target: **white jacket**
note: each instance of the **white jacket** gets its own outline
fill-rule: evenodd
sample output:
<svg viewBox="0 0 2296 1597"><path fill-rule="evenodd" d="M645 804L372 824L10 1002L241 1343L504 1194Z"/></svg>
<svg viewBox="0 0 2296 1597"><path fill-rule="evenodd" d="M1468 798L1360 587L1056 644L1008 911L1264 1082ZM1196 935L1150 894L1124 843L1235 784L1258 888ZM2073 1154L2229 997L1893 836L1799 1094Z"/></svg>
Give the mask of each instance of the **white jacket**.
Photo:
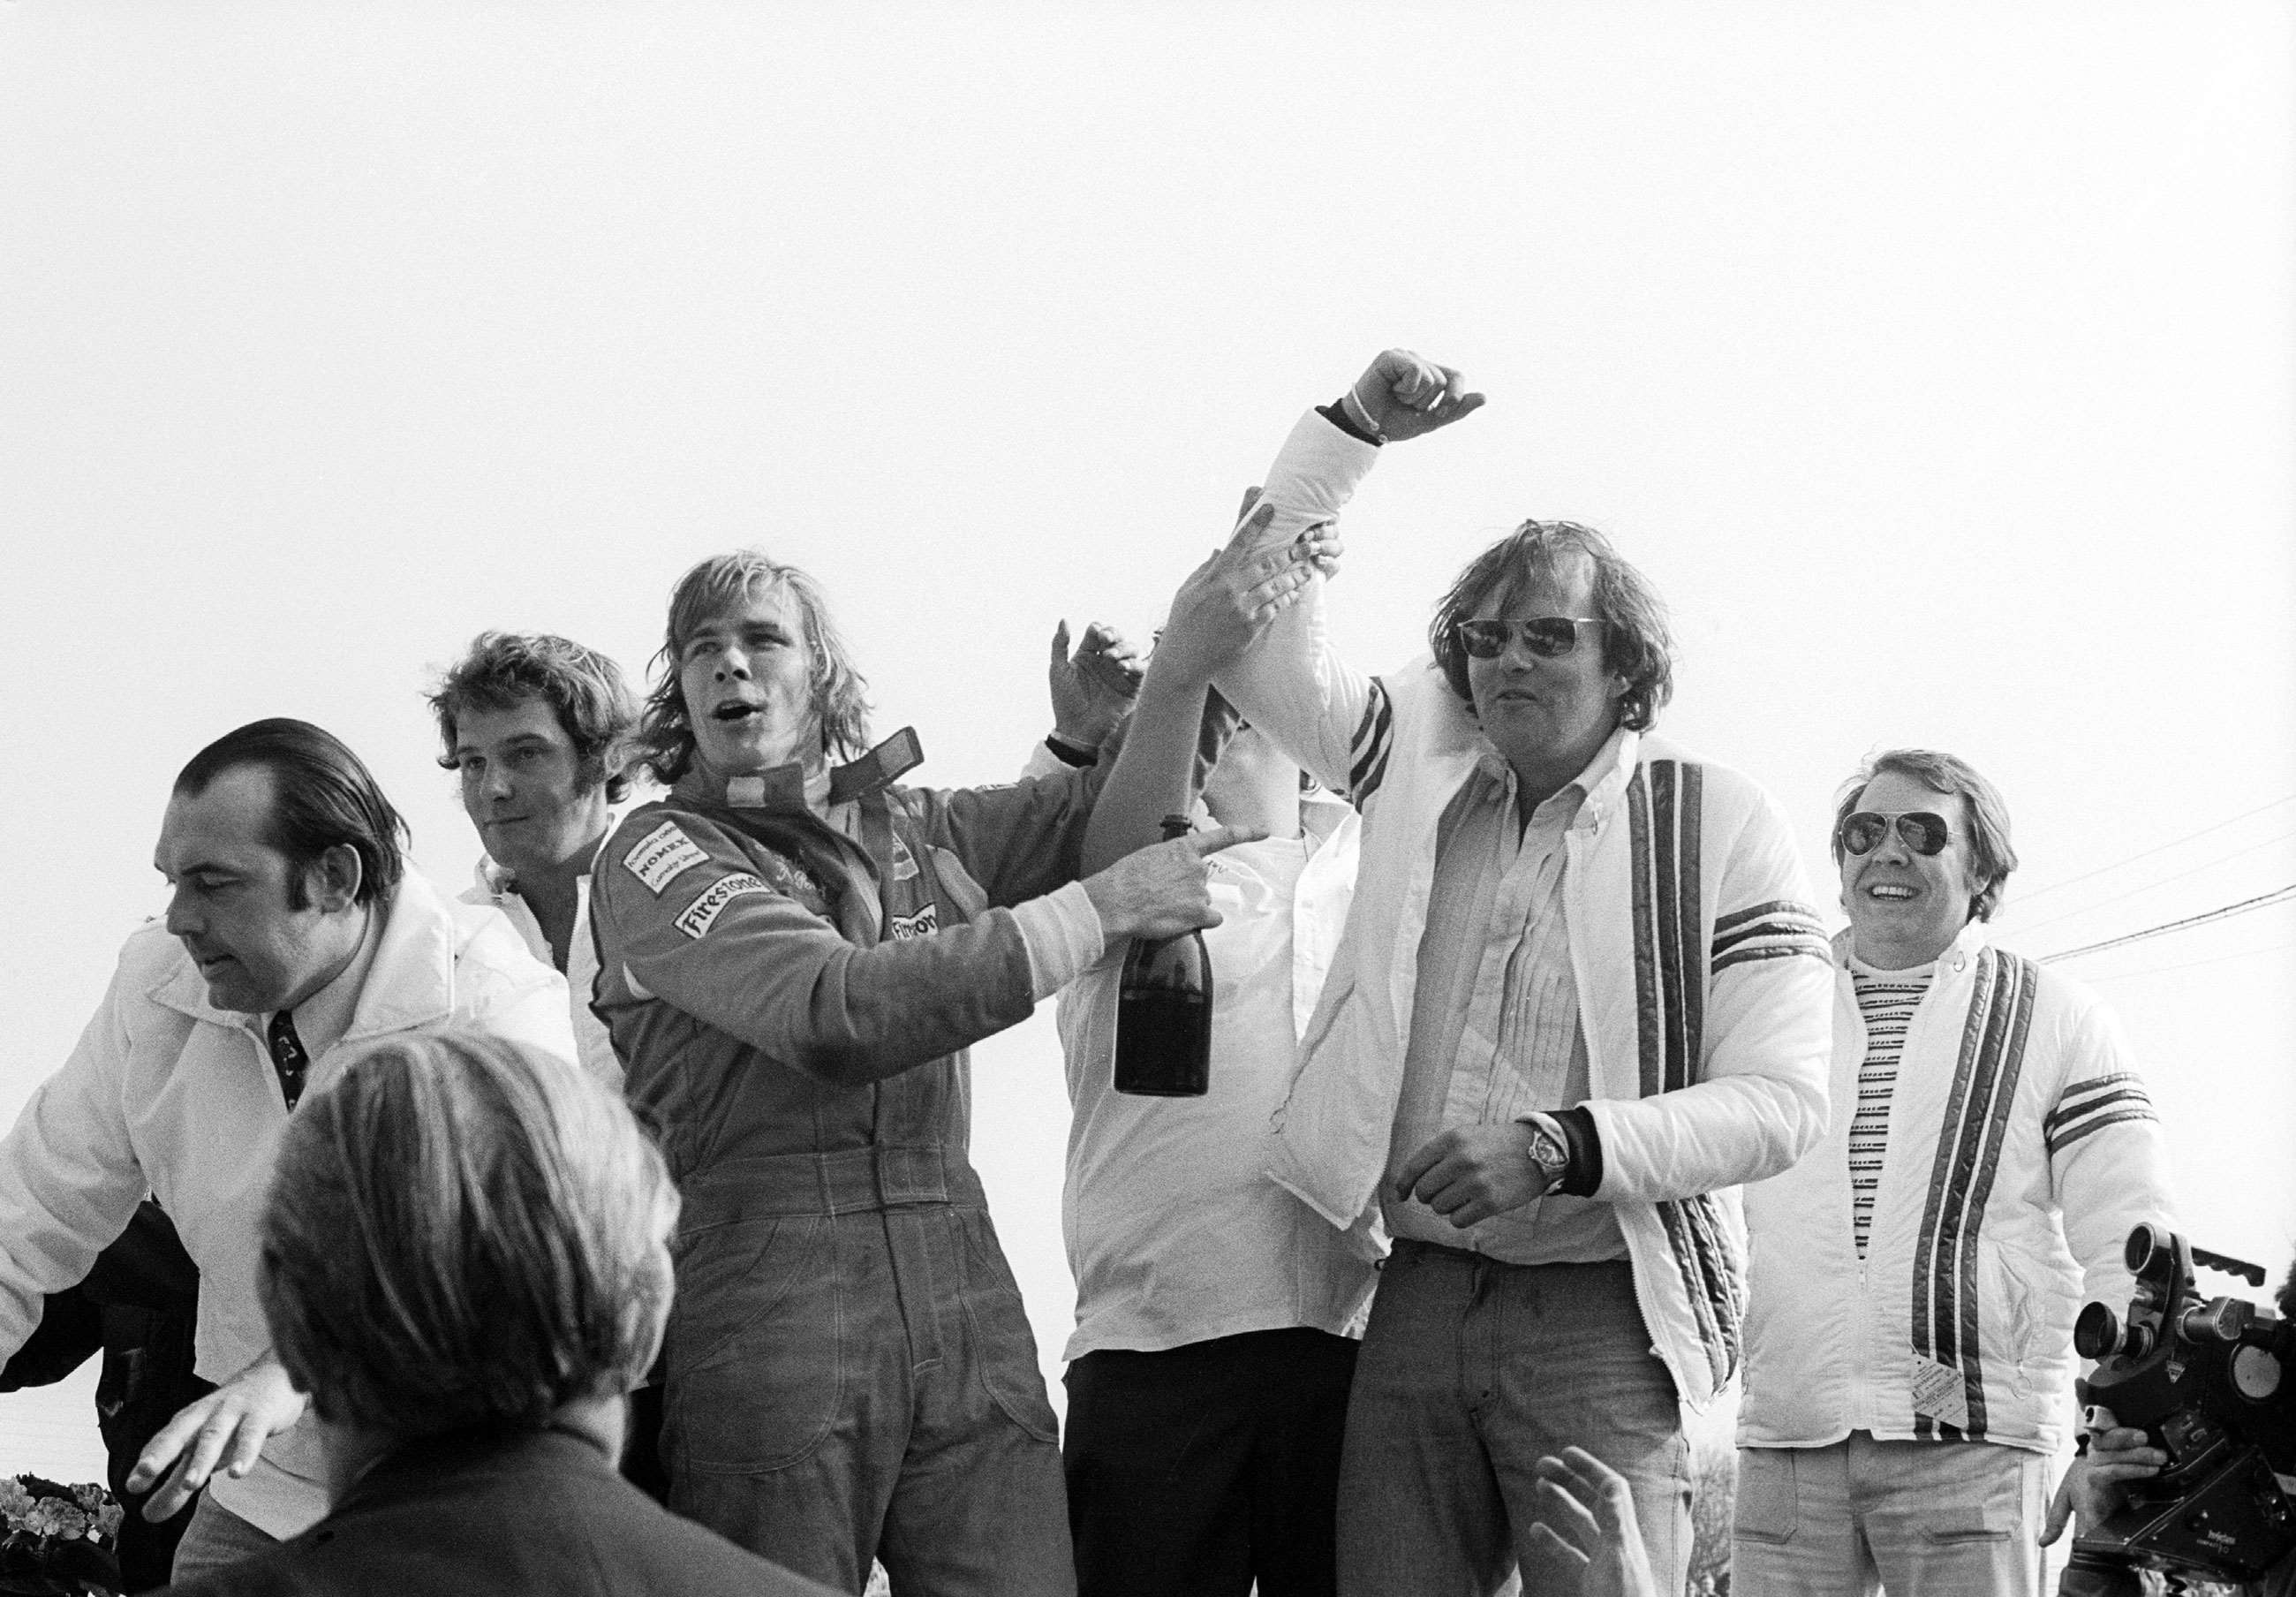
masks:
<svg viewBox="0 0 2296 1597"><path fill-rule="evenodd" d="M1737 1437L1742 1446L1822 1446L1864 1429L1878 1437L1987 1440L2052 1453L2060 1447L2075 1369L2070 1332L2082 1302L2097 1298L2125 1313L2132 1284L2122 1258L2127 1235L2138 1222L2169 1222L2171 1206L2161 1131L2114 1016L2082 985L1987 943L1984 925L1972 922L1943 957L1909 1024L1892 1094L1885 1152L1864 1262L1855 1253L1845 1107L1816 1149L1790 1172L1746 1190L1753 1252L1748 1371ZM1833 1091L1837 1105L1853 1105L1867 1038L1846 962L1836 975Z"/></svg>
<svg viewBox="0 0 2296 1597"><path fill-rule="evenodd" d="M196 1373L219 1384L258 1359L272 1344L255 1292L259 1221L287 1110L258 1017L211 1008L205 981L176 940L153 921L128 938L109 991L65 1065L38 1088L0 1147L0 1358L15 1351L40 1321L43 1296L84 1279L99 1252L122 1231L148 1189L173 1219L201 1277L196 1337ZM306 1095L330 1083L348 1045L391 1033L464 1027L533 1044L571 1061L574 1052L563 980L529 954L510 926L494 911L455 904L411 871L395 890L346 1036L311 1059ZM308 1417L266 1445L264 1462L245 1478L214 1478L217 1501L275 1535L294 1535L325 1511Z"/></svg>
<svg viewBox="0 0 2296 1597"><path fill-rule="evenodd" d="M1636 771L1614 807L1585 816L1567 836L1563 899L1604 1172L1596 1198L1615 1205L1646 1325L1685 1401L1703 1407L1739 1366L1743 1300L1742 1230L1732 1187L1784 1170L1822 1132L1830 1036L1826 952L1788 827L1774 803L1748 779L1645 735L1633 753ZM1369 1240L1400 1090L1441 815L1488 746L1468 708L1426 658L1382 681L1357 675L1335 656L1324 636L1320 579L1219 685L1250 722L1267 728L1325 783L1349 793L1363 814L1362 864L1349 926L1300 1054L1268 1173L1324 1216ZM1269 472L1266 494L1278 507L1267 540L1288 540L1304 525L1332 519L1377 453L1311 413Z"/></svg>

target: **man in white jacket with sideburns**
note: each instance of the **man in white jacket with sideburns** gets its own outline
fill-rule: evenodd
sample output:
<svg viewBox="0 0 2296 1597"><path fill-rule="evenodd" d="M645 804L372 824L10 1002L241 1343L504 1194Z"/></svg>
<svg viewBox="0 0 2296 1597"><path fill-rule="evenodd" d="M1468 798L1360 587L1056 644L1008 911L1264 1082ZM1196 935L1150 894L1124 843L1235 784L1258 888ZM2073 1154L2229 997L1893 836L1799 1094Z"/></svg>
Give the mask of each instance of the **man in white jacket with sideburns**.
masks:
<svg viewBox="0 0 2296 1597"><path fill-rule="evenodd" d="M1426 657L1382 679L1355 672L1328 646L1317 584L1218 685L1243 715L1359 808L1364 833L1357 897L1272 1140L1271 1177L1371 1249L1393 1236L1352 1388L1340 1495L1340 1592L1490 1593L1521 1564L1527 1589L1576 1584L1539 1535L1538 1460L1579 1446L1624 1476L1660 1588L1679 1591L1690 1556L1689 1476L1680 1405L1709 1403L1740 1361L1743 1278L1734 1186L1787 1168L1824 1125L1829 972L1792 839L1776 805L1743 777L1666 744L1648 731L1672 684L1669 644L1657 596L1599 533L1573 523L1530 521L1477 557L1439 606ZM1480 405L1452 370L1389 350L1336 402L1301 419L1267 478L1270 543L1334 517L1385 442L1434 430Z"/></svg>

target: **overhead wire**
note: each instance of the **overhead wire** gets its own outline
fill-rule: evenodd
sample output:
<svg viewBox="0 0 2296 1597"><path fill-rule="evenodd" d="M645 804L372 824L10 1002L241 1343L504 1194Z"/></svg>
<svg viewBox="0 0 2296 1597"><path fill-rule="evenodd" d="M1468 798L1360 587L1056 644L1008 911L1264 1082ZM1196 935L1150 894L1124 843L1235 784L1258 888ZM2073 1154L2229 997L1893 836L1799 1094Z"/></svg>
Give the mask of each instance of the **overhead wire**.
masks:
<svg viewBox="0 0 2296 1597"><path fill-rule="evenodd" d="M2147 940L2259 910L2296 896L2296 882L2278 889L2236 902L2099 942L2040 957L2039 963L2054 963Z"/></svg>
<svg viewBox="0 0 2296 1597"><path fill-rule="evenodd" d="M2026 903L2078 884L2183 845L2295 800L2296 793L2290 793L2185 836L2078 875L2019 895L2021 903Z"/></svg>
<svg viewBox="0 0 2296 1597"><path fill-rule="evenodd" d="M2014 929L2021 935L2088 914L2095 910L2206 871L2251 852L2296 837L2296 828L2292 828L2182 870L2037 922L2016 925ZM2018 899L2013 908L2021 909L2038 893Z"/></svg>
<svg viewBox="0 0 2296 1597"><path fill-rule="evenodd" d="M2283 942L2163 966L2145 966L2099 975L2091 975L2084 979L2093 983L2100 983L2131 980L2267 954L2296 948L2296 942Z"/></svg>

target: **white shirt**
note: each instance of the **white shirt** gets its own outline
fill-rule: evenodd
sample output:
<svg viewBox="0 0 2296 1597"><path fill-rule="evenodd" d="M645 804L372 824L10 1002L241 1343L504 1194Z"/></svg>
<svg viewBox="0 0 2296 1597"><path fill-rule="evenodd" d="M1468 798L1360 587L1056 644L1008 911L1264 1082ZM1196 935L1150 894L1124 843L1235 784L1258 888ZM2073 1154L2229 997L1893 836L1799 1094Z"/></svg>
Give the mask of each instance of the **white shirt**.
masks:
<svg viewBox="0 0 2296 1597"><path fill-rule="evenodd" d="M1416 971L1419 990L1389 1159L1392 1173L1441 1130L1517 1121L1532 1113L1576 1106L1590 1095L1590 1070L1562 901L1569 832L1591 828L1618 803L1634 772L1631 735L1615 730L1578 778L1535 807L1527 825L1518 824L1515 777L1494 749L1484 748L1474 775L1449 805L1440 825L1433 885ZM1594 1263L1626 1257L1626 1242L1609 1204L1557 1193L1461 1230L1415 1199L1399 1200L1382 1183L1382 1214L1391 1235L1483 1253L1508 1264Z"/></svg>
<svg viewBox="0 0 2296 1597"><path fill-rule="evenodd" d="M1077 1329L1064 1350L1068 1360L1106 1347L1154 1352L1250 1331L1305 1326L1343 1334L1356 1319L1374 1279L1369 1263L1338 1231L1263 1175L1271 1115L1285 1097L1297 1040L1313 1010L1352 898L1360 822L1349 810L1324 838L1274 839L1235 846L1208 859L1210 894L1224 922L1203 934L1215 975L1210 1090L1202 1099L1160 1099L1116 1094L1110 1080L1123 943L1062 993L1058 1013L1073 1111L1062 1204L1063 1229L1078 1292Z"/></svg>
<svg viewBox="0 0 2296 1597"><path fill-rule="evenodd" d="M578 881L578 906L570 940L566 971L571 1021L580 1066L619 1093L624 1084L624 1069L612 1046L609 1030L590 1008L598 969L596 946L590 925L590 873L586 871ZM482 854L474 871L475 885L459 896L462 902L496 908L508 918L529 951L543 964L555 967L552 950L533 910L515 890L513 877L488 857Z"/></svg>

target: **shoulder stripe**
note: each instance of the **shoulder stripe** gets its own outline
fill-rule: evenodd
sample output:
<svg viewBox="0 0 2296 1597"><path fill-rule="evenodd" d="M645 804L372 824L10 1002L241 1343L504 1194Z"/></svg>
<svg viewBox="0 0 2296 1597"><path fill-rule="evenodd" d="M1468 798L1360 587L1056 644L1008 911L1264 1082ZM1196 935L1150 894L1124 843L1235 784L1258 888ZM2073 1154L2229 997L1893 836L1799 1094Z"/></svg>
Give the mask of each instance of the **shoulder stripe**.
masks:
<svg viewBox="0 0 2296 1597"><path fill-rule="evenodd" d="M1810 957L1831 965L1832 950L1816 914L1806 906L1791 901L1771 901L1717 919L1711 951L1714 975L1735 965L1781 958Z"/></svg>
<svg viewBox="0 0 2296 1597"><path fill-rule="evenodd" d="M2102 1114L2085 1119L2069 1129L2050 1135L2047 1140L2047 1152L2054 1157L2073 1144L2112 1124L2144 1121L2158 1122L2158 1116L2147 1104L2114 1112Z"/></svg>
<svg viewBox="0 0 2296 1597"><path fill-rule="evenodd" d="M2060 1130L2078 1123L2101 1111L2132 1107L2147 1115L2152 1113L2151 1099L2140 1083L2128 1082L2113 1090L2100 1093L2084 1094L2078 1103L2063 1102L2044 1120L2045 1134L2054 1137Z"/></svg>
<svg viewBox="0 0 2296 1597"><path fill-rule="evenodd" d="M1718 957L1712 963L1711 971L1716 975L1736 965L1784 958L1807 957L1830 964L1830 950L1824 943L1798 938L1776 943L1742 947Z"/></svg>
<svg viewBox="0 0 2296 1597"><path fill-rule="evenodd" d="M1718 919L1712 949L1718 954L1748 939L1766 936L1802 935L1824 942L1823 926L1814 913L1799 905L1781 904L1766 908L1767 912L1751 917L1743 913L1732 918L1733 925L1726 929Z"/></svg>
<svg viewBox="0 0 2296 1597"><path fill-rule="evenodd" d="M1393 718L1390 698L1382 680L1372 678L1364 713L1352 740L1349 799L1358 808L1376 792L1383 779L1393 741Z"/></svg>
<svg viewBox="0 0 2296 1597"><path fill-rule="evenodd" d="M1761 902L1717 918L1715 924L1716 942L1722 943L1724 934L1752 921L1777 918L1798 918L1808 923L1812 930L1819 929L1822 924L1814 911L1808 906L1795 901L1778 900Z"/></svg>

